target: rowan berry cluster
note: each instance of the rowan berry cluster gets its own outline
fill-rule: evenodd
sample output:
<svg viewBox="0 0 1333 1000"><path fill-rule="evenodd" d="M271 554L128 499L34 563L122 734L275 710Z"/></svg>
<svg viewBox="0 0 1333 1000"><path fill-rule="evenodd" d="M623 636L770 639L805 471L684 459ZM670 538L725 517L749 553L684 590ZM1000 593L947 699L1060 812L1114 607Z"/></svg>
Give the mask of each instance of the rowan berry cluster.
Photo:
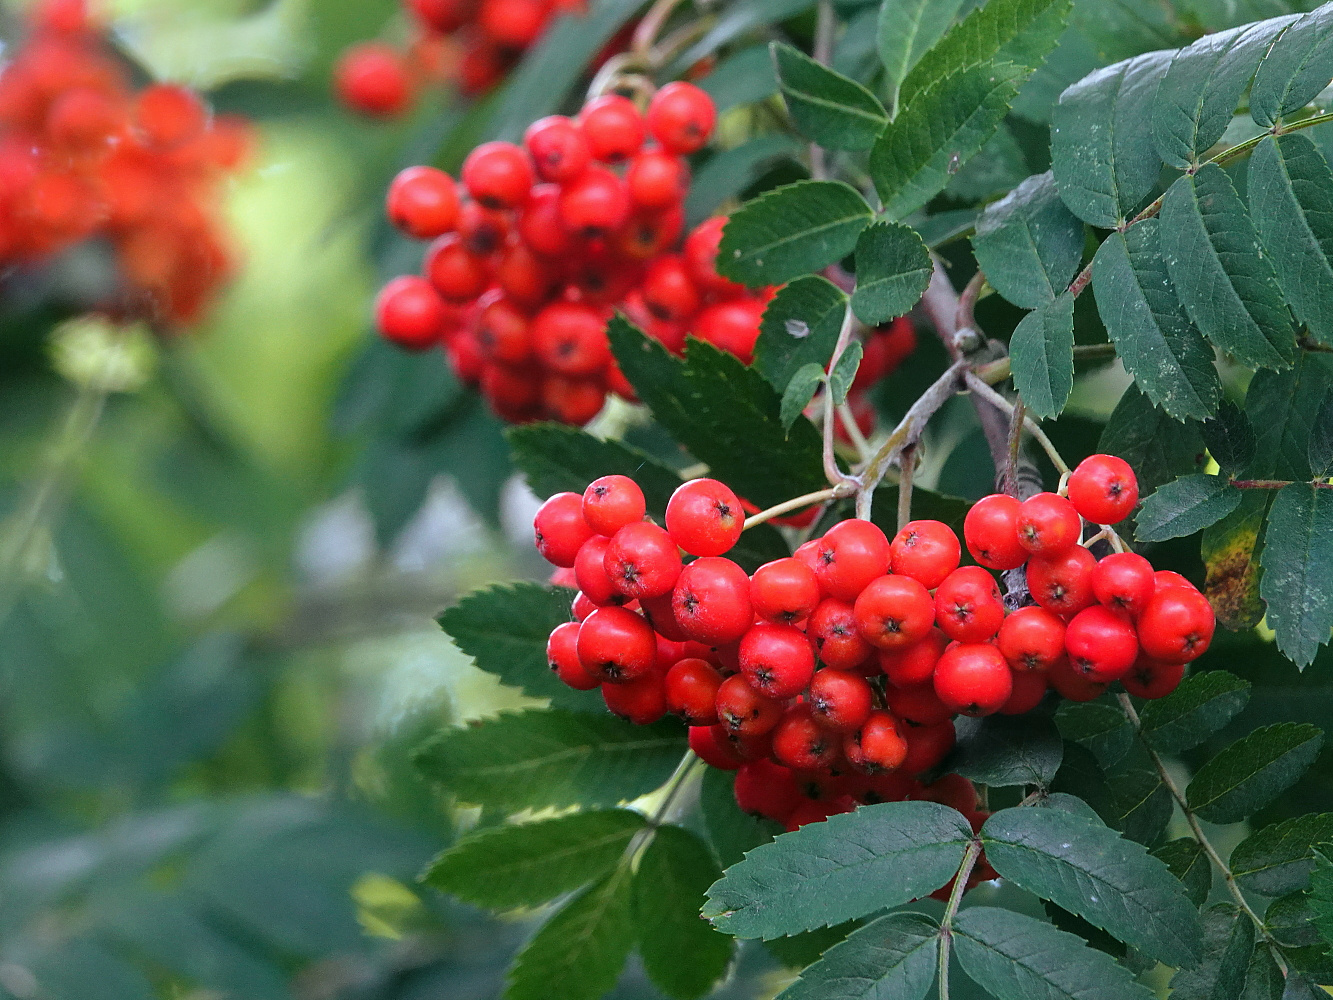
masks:
<svg viewBox="0 0 1333 1000"><path fill-rule="evenodd" d="M1022 502L1000 493L972 506L963 525L967 550L978 565L961 565L962 545L950 527L932 519L909 522L892 540L869 520L845 520L750 575L726 557L743 530L743 503L726 485L708 478L686 482L669 499L664 528L645 518L645 497L631 478L610 475L591 484L583 495L562 492L546 500L534 521L537 548L557 569L552 581L577 588L572 620L551 632L548 661L561 680L578 690L600 689L610 711L641 725L675 713L690 726L690 746L709 765L738 771L735 794L742 807L793 827L863 803L947 794L916 779L941 763L955 743L954 717L1027 713L1053 690L1071 701L1091 700L1119 680L1131 694L1152 699L1169 693L1211 641L1215 617L1206 599L1179 574L1154 570L1144 557L1124 551L1097 559L1083 542L1084 522L1106 526L1122 521L1138 503L1135 474L1121 458L1094 454L1069 476L1066 495L1044 492ZM1034 604L1007 612L992 571L1024 567Z"/></svg>
<svg viewBox="0 0 1333 1000"><path fill-rule="evenodd" d="M108 309L169 323L193 321L231 268L213 212L221 178L244 162L252 137L247 123L234 117L213 118L199 95L180 85L154 84L135 91L126 68L113 54L82 0L47 0L31 9L30 32L0 72L0 267L39 262L84 241L100 237L112 247L126 287L124 301L104 304Z"/></svg>

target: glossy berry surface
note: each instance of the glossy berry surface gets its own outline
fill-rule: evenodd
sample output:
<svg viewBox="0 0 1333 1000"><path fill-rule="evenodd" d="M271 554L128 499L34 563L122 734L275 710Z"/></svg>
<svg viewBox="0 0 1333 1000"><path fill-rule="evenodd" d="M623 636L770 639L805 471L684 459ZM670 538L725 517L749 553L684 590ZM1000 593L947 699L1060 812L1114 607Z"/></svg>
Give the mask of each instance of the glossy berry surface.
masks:
<svg viewBox="0 0 1333 1000"><path fill-rule="evenodd" d="M1138 502L1138 487L1136 475L1128 463L1116 456L1097 454L1084 459L1071 474L1067 485L1069 499L1081 516L1094 524L1115 524L1127 518Z"/></svg>

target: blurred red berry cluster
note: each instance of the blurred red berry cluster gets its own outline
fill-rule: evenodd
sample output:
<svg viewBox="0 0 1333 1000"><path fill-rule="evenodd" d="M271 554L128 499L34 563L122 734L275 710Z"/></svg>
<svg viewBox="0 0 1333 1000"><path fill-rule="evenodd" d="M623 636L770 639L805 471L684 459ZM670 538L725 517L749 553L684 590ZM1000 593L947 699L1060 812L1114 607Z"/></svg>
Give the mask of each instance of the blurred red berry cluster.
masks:
<svg viewBox="0 0 1333 1000"><path fill-rule="evenodd" d="M233 116L213 117L204 101L191 89L173 84L153 84L136 91L125 68L107 46L102 30L82 0L46 0L32 8L27 36L0 71L0 265L40 262L84 240L103 239L112 247L124 282L122 301L103 304L110 310L169 324L194 321L231 268L215 216L219 180L246 160L252 139L249 124Z"/></svg>

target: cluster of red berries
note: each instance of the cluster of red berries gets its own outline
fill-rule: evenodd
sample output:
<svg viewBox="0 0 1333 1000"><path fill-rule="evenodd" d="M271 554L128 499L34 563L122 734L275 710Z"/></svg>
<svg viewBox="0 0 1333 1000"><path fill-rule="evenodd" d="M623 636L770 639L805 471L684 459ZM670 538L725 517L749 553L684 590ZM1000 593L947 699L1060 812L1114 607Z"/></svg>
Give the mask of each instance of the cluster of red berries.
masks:
<svg viewBox="0 0 1333 1000"><path fill-rule="evenodd" d="M552 582L578 588L571 621L555 628L548 643L548 663L563 681L578 690L600 689L611 712L645 725L671 712L688 722L692 749L713 767L739 770L735 790L741 807L793 826L868 802L935 795L914 778L940 764L954 744L956 715L1023 714L1035 708L1051 689L1072 700L1091 700L1118 679L1132 694L1152 699L1169 693L1211 641L1215 620L1207 600L1179 574L1155 571L1145 558L1127 551L1097 559L1082 542L1084 520L1100 526L1121 522L1138 502L1135 474L1121 458L1094 454L1069 477L1066 496L1043 492L1023 502L997 493L971 508L963 526L967 550L979 565L961 566L961 543L947 524L928 520L910 522L891 540L869 520L846 520L750 575L725 556L743 531L743 504L725 484L704 478L684 483L669 499L664 528L646 519L644 495L629 477L609 475L577 493L558 493L543 504L534 522L537 549L558 568ZM1007 614L992 570L1015 570L1024 565L1034 604Z"/></svg>
<svg viewBox="0 0 1333 1000"><path fill-rule="evenodd" d="M347 108L373 118L394 118L406 112L423 83L453 81L468 95L480 95L498 83L543 32L551 19L561 13L583 14L586 0L403 0L412 22L412 37L406 51L379 40L353 44L342 54L335 69L335 92Z"/></svg>
<svg viewBox="0 0 1333 1000"><path fill-rule="evenodd" d="M107 303L106 308L169 323L193 321L231 268L213 213L221 178L244 162L251 142L250 126L239 118L214 117L197 94L182 86L155 83L135 92L126 69L111 52L83 0L47 0L31 9L31 32L0 71L0 267L40 261L88 239L102 238L113 248L126 288L125 302Z"/></svg>

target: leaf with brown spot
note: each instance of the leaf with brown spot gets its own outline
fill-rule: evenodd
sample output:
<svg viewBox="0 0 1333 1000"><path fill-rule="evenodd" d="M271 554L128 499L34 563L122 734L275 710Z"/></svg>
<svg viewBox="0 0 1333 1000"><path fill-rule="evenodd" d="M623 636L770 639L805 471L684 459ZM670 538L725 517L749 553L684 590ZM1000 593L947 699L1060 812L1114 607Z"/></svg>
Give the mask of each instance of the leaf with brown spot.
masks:
<svg viewBox="0 0 1333 1000"><path fill-rule="evenodd" d="M1201 555L1207 569L1204 591L1212 606L1220 624L1231 630L1251 629L1264 615L1264 604L1259 595L1260 569L1258 559L1263 524L1273 495L1269 490L1246 491L1240 506L1223 520L1204 530L1201 542Z"/></svg>

